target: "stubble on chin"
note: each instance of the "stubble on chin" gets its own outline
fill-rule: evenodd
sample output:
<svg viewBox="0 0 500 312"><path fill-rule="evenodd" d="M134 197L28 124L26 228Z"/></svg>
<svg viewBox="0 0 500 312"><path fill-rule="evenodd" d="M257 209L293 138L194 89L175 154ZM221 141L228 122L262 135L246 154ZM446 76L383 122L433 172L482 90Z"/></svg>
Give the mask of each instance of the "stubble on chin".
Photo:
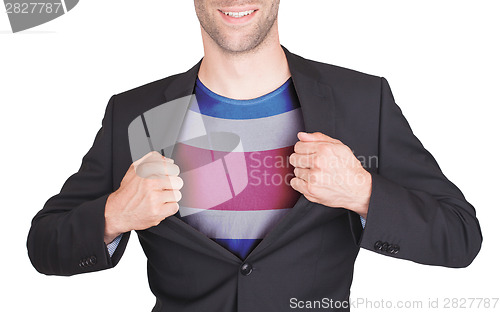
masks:
<svg viewBox="0 0 500 312"><path fill-rule="evenodd" d="M276 23L279 3L279 1L273 5L271 12L265 19L255 25L253 29L245 36L236 40L231 39L230 37L222 33L220 29L217 28L216 17L209 14L203 1L195 1L197 15L203 30L209 36L222 52L229 55L244 54L255 52L264 45L267 38L270 34L272 27Z"/></svg>

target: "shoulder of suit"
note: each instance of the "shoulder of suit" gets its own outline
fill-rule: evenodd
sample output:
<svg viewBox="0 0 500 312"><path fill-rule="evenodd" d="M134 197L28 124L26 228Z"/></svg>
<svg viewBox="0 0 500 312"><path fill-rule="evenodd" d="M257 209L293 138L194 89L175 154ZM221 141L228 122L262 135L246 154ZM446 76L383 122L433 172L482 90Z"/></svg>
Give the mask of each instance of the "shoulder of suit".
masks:
<svg viewBox="0 0 500 312"><path fill-rule="evenodd" d="M173 75L139 86L134 88L114 95L118 98L120 97L124 97L132 99L136 98L153 97L163 97L163 93L167 86L178 76L182 74L181 73Z"/></svg>
<svg viewBox="0 0 500 312"><path fill-rule="evenodd" d="M118 112L119 116L116 118L123 118L126 120L132 119L146 111L165 103L165 91L170 84L182 73L172 75L134 88L114 95L113 98L113 103L115 108L114 112Z"/></svg>
<svg viewBox="0 0 500 312"><path fill-rule="evenodd" d="M323 62L308 59L298 55L294 55L301 60L304 64L303 68L307 68L307 70L312 70L315 74L320 76L323 80L335 82L343 81L346 82L363 82L380 84L381 76L365 73L360 71L339 66Z"/></svg>
<svg viewBox="0 0 500 312"><path fill-rule="evenodd" d="M381 77L379 76L366 73L356 70L340 66L322 62L313 60L298 56L300 58L304 61L308 63L309 66L313 66L322 73L326 75L342 77L343 78L359 79L376 80L380 80Z"/></svg>

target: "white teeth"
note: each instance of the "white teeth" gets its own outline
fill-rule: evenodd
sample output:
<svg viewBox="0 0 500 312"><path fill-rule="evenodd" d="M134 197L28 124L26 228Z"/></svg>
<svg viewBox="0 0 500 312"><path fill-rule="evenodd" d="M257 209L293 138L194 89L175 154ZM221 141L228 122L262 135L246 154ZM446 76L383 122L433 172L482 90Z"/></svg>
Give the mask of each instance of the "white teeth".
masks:
<svg viewBox="0 0 500 312"><path fill-rule="evenodd" d="M237 12L222 12L226 15L229 16L236 18L240 18L244 16L246 16L253 13L256 10L247 10L249 11Z"/></svg>

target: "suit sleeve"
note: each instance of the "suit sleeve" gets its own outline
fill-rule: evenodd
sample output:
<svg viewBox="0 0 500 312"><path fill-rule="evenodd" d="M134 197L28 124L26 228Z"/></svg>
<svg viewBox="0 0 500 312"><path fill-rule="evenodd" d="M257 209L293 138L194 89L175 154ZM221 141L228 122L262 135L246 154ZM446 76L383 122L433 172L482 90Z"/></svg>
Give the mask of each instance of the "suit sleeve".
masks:
<svg viewBox="0 0 500 312"><path fill-rule="evenodd" d="M372 172L372 192L364 230L360 231L359 218L355 223L356 218L351 214L351 223L358 244L363 248L383 254L424 264L451 267L467 267L479 252L482 242L481 230L472 205L468 203L459 189L444 176L436 161L415 136L394 99L388 83L385 79L381 77L381 90L378 170Z"/></svg>
<svg viewBox="0 0 500 312"><path fill-rule="evenodd" d="M114 97L112 97L107 105L101 127L97 133L93 145L84 157L78 172L69 177L64 184L59 194L55 195L48 199L42 209L33 218L27 241L28 255L35 269L41 273L49 275L71 275L110 268L116 265L122 255L130 233L123 235L119 245L111 259L104 241L104 210L108 196L113 192L112 161L112 121Z"/></svg>

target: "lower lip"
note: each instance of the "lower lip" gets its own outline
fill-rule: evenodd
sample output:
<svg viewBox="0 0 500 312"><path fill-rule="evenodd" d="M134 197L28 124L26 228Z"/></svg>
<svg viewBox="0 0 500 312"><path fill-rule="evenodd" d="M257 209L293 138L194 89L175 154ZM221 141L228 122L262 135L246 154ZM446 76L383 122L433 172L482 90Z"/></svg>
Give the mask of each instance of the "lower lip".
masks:
<svg viewBox="0 0 500 312"><path fill-rule="evenodd" d="M239 17L239 18L229 16L220 11L219 12L222 16L223 20L231 24L242 24L247 22L252 19L258 10L256 10L250 14L243 17Z"/></svg>

